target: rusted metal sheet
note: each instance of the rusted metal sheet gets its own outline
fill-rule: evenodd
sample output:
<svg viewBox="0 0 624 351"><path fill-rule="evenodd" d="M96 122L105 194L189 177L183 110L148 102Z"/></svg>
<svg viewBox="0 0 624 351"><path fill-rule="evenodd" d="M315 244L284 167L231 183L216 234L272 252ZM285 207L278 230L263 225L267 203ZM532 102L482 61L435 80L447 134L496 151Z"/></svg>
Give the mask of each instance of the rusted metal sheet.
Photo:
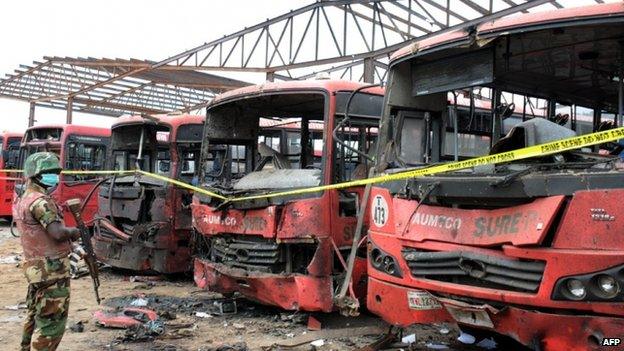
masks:
<svg viewBox="0 0 624 351"><path fill-rule="evenodd" d="M564 196L554 196L535 200L528 204L492 210L476 209L460 209L435 206L422 205L416 210L417 202L408 200L394 199L394 203L396 226L397 233L402 233L404 238L419 241L432 240L450 242L461 244L479 246L494 246L507 243L519 246L526 245L539 245L547 234L554 219L564 200Z"/></svg>
<svg viewBox="0 0 624 351"><path fill-rule="evenodd" d="M104 218L98 226L94 236L94 247L99 260L115 267L138 271L165 273L185 272L191 269L191 213L190 204L191 194L188 190L179 188L162 181L140 176L117 177L104 185L99 193L99 217ZM201 136L197 131L201 130L202 116L181 115L179 116L155 117L149 120L134 116L122 119L113 126L113 141L111 149L111 162L122 162L124 168L135 167L127 164L131 158L130 153L137 153L139 148L136 132L142 130L146 135L143 146L151 163L146 162L147 169L158 168L157 172L168 172L169 176L176 176L184 171L183 163L196 161L183 158L182 153L186 152L194 157L199 151ZM184 131L178 136L180 130Z"/></svg>
<svg viewBox="0 0 624 351"><path fill-rule="evenodd" d="M208 235L222 233L235 233L260 235L267 238L275 237L276 223L276 206L270 206L262 209L242 211L233 209L229 210L216 210L208 206L202 205L196 203L191 205L194 224L199 231Z"/></svg>
<svg viewBox="0 0 624 351"><path fill-rule="evenodd" d="M250 298L262 303L278 306L285 309L329 312L333 310L332 278L328 276L315 277L310 275L296 274L285 275L279 274L255 273L239 269L230 268L222 264L217 264L203 259L194 259L194 278L197 286L201 288L219 291L225 294L239 292Z"/></svg>
<svg viewBox="0 0 624 351"><path fill-rule="evenodd" d="M158 317L156 312L148 309L128 307L118 312L113 312L97 311L94 313L94 317L96 324L110 328L119 328L124 329L143 324L148 321L155 321Z"/></svg>
<svg viewBox="0 0 624 351"><path fill-rule="evenodd" d="M580 191L574 194L570 202L555 236L553 243L553 248L568 249L609 250L624 250L624 241L619 234L624 232L624 208L621 203L624 196L624 189L611 189L596 191Z"/></svg>

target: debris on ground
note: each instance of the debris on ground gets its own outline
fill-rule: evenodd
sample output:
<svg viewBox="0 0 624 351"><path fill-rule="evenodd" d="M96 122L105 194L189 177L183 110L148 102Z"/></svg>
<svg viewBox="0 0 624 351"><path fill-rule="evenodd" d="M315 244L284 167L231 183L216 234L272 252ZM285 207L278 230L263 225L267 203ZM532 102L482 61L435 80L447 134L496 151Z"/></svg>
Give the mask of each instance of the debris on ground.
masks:
<svg viewBox="0 0 624 351"><path fill-rule="evenodd" d="M427 348L433 350L448 350L449 348L449 346L445 344L441 343L428 342L426 345Z"/></svg>
<svg viewBox="0 0 624 351"><path fill-rule="evenodd" d="M148 305L148 300L147 300L143 298L138 298L136 299L130 303L131 306L138 307L144 307Z"/></svg>
<svg viewBox="0 0 624 351"><path fill-rule="evenodd" d="M203 318L210 318L213 316L205 312L196 312L195 315L196 317Z"/></svg>
<svg viewBox="0 0 624 351"><path fill-rule="evenodd" d="M127 328L121 340L124 342L131 342L152 341L156 337L163 334L165 330L164 324L160 321L156 320L151 320L143 324L137 324Z"/></svg>
<svg viewBox="0 0 624 351"><path fill-rule="evenodd" d="M22 258L18 255L12 255L8 256L0 257L0 264L16 264L20 263L21 259Z"/></svg>
<svg viewBox="0 0 624 351"><path fill-rule="evenodd" d="M85 332L84 331L84 325L83 321L79 321L77 322L72 324L69 328L72 332L79 333Z"/></svg>
<svg viewBox="0 0 624 351"><path fill-rule="evenodd" d="M137 325L141 325L150 321L155 321L158 317L157 313L152 310L139 308L126 308L119 311L108 312L100 311L95 311L94 316L97 325L109 328L117 328L126 329Z"/></svg>
<svg viewBox="0 0 624 351"><path fill-rule="evenodd" d="M410 334L406 336L404 336L401 340L401 342L407 344L411 344L416 342L416 335L414 334Z"/></svg>
<svg viewBox="0 0 624 351"><path fill-rule="evenodd" d="M483 339L476 344L477 347L480 347L489 350L495 350L497 347L497 342L492 338L487 338Z"/></svg>
<svg viewBox="0 0 624 351"><path fill-rule="evenodd" d="M325 345L325 343L324 339L320 339L310 342L310 346L311 345L314 347L321 347Z"/></svg>
<svg viewBox="0 0 624 351"><path fill-rule="evenodd" d="M164 280L162 275L154 276L140 276L136 275L134 276L127 277L130 282L144 282L142 283L151 282L155 282Z"/></svg>
<svg viewBox="0 0 624 351"><path fill-rule="evenodd" d="M316 318L314 316L310 315L308 318L307 329L311 331L317 331L321 330L322 326L320 321Z"/></svg>
<svg viewBox="0 0 624 351"><path fill-rule="evenodd" d="M367 326L365 327L357 327L337 329L326 329L321 331L309 332L296 337L289 340L285 340L274 344L272 346L279 348L279 347L290 348L307 344L320 339L331 339L347 337L352 337L366 335L379 335L384 334L387 330L387 328L380 326Z"/></svg>
<svg viewBox="0 0 624 351"><path fill-rule="evenodd" d="M439 328L439 330L440 334L445 335L449 334L450 333L450 329L445 325L441 325Z"/></svg>
<svg viewBox="0 0 624 351"><path fill-rule="evenodd" d="M474 336L463 331L462 331L457 340L464 344L470 345L474 344L476 340L475 336Z"/></svg>
<svg viewBox="0 0 624 351"><path fill-rule="evenodd" d="M216 310L216 314L221 315L235 314L237 313L237 309L236 300L216 300L212 303Z"/></svg>
<svg viewBox="0 0 624 351"><path fill-rule="evenodd" d="M24 303L19 303L15 305L7 305L2 309L9 310L13 310L26 309L27 307L28 306Z"/></svg>
<svg viewBox="0 0 624 351"><path fill-rule="evenodd" d="M246 343L244 342L238 342L240 343L228 344L223 344L219 346L215 347L204 348L200 348L200 351L248 351L249 349Z"/></svg>

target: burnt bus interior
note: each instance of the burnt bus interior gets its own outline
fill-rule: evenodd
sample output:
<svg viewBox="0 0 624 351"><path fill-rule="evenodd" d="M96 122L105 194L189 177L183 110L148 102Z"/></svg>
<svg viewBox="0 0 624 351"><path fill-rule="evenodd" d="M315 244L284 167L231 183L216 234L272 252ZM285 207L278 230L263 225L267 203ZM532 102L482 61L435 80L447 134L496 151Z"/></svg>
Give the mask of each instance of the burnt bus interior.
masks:
<svg viewBox="0 0 624 351"><path fill-rule="evenodd" d="M139 169L168 177L179 179L189 183L196 182L194 175L199 159L199 151L201 147L202 126L198 124L181 125L178 129L176 135L176 140L171 140L171 127L146 120L144 123L117 126L112 129L111 151L109 155L110 168L116 170L130 170ZM167 183L161 180L135 175L118 177L114 176L100 188L100 201L105 203L100 205L100 212L114 224L118 225L126 231L132 233L134 226L139 223L145 224L154 221L169 221L164 212L163 202L167 195ZM191 201L191 194L185 194L182 198L183 206L189 206ZM175 175L173 171L172 162L176 162L178 166Z"/></svg>
<svg viewBox="0 0 624 351"><path fill-rule="evenodd" d="M577 135L575 131L564 126L571 124L556 115L557 105L580 107L593 111L592 129L600 129L602 117L617 116L617 125L622 126L622 86L624 27L607 23L552 27L545 25L537 31L513 32L491 38L484 34L480 36L482 47L468 38L464 44L405 60L396 64L391 71L387 100L390 106L381 124L381 139L386 148L380 150L380 168L387 172L512 150ZM538 198L555 195L571 196L578 190L622 188L624 174L615 167L621 149L603 145L600 154L589 148L536 158L423 177L383 185L398 197L410 198L429 205L471 209L501 208L531 202ZM455 252L431 252L405 247L402 257L415 267L412 275L428 279L516 291L536 291L544 269L544 261L514 260L510 262L525 270L495 282L457 272ZM471 97L488 90L493 107L489 114L479 114L469 107L468 111L456 108L454 101L457 96ZM512 106L511 94L540 101L545 108L543 117L526 114L522 106ZM520 111L525 119L504 136L502 130L503 120ZM558 226L558 222L550 228L542 245L547 247L551 244ZM480 141L475 153L465 153L475 146L464 147L476 138ZM473 259L493 264L485 254ZM502 266L513 267L501 259ZM565 204L559 212L560 219L565 209Z"/></svg>
<svg viewBox="0 0 624 351"><path fill-rule="evenodd" d="M204 185L221 187L225 193L245 193L321 185L325 174L330 171L335 182L366 176L368 168L372 167L372 162L383 97L360 92L353 96L347 119L344 108L352 92L346 91L336 93L335 116L327 116L329 109L328 97L323 92L273 93L227 102L208 109L202 154L202 177ZM202 243L198 254L218 263L223 263L233 267L270 273L305 273L319 245L310 243L286 244L248 235L225 234L216 236L199 238ZM357 209L357 195L345 191L340 194L340 216L355 216ZM242 261L235 255L235 247L256 247L269 256L251 265L249 259ZM263 207L273 204L282 204L290 199L278 198L263 202L233 203L233 208L246 209ZM331 163L327 162L329 141L333 141L334 151ZM196 194L202 203L207 203L207 197ZM326 128L328 123L336 127L328 132ZM332 165L330 170L325 167L328 163ZM319 196L318 193L305 196Z"/></svg>
<svg viewBox="0 0 624 351"><path fill-rule="evenodd" d="M300 92L267 94L220 104L208 109L205 131L205 142L203 146L201 177L204 185L221 188L227 192L243 192L272 189L281 189L319 185L324 173L323 160L326 154L324 147L328 136L323 133L328 106L325 95L319 92L311 93ZM371 152L377 133L379 107L366 100L377 99L378 106L380 97L361 93L354 98L349 120L339 126L333 139L344 140L334 158L334 173L337 181L349 179L359 163L370 165L370 157L365 157ZM344 117L344 106L351 92L339 92L336 96L336 110L335 123L339 124ZM261 120L268 121L263 129Z"/></svg>
<svg viewBox="0 0 624 351"><path fill-rule="evenodd" d="M391 73L388 116L382 124L382 136L387 149L380 149L384 168L410 167L483 155L528 146L529 140L533 143L544 142L552 138L573 135L574 131L567 133L555 127L565 125L578 129L579 124L556 112L564 107L582 108L593 113L592 130L598 130L605 120L618 114L618 92L621 78L624 27L605 24L589 24L575 27L557 27L545 25L541 30L509 34L491 38L484 34L479 38L492 40L480 47L472 38L465 39L465 45L455 45L451 48L430 53L397 63ZM506 139L504 124L509 119L535 122L524 126L518 126ZM492 110L481 114L474 106L475 98L491 100ZM559 155L526 162L556 162ZM458 96L470 100L468 108L456 104ZM558 126L540 123L545 120L552 121ZM564 155L569 162L574 153ZM538 112L533 106L541 106Z"/></svg>

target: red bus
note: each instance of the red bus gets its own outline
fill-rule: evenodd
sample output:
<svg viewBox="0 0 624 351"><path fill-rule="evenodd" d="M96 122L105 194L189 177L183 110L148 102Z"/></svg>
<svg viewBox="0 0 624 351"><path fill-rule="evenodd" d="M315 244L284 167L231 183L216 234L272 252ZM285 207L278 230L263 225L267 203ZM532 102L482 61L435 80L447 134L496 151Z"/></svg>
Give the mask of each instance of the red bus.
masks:
<svg viewBox="0 0 624 351"><path fill-rule="evenodd" d="M29 127L24 134L20 148L20 169L27 157L33 153L44 151L53 152L59 155L61 166L66 170L105 170L106 154L110 137L110 129L68 124L60 124L56 125L45 125ZM51 190L51 195L60 205L69 199L76 198L89 201L84 205L83 215L85 222L91 223L97 210L97 197L92 196L102 175L72 175L62 174L58 186ZM69 226L74 226L75 222L70 212L64 208L64 221ZM21 186L16 188L16 192L21 192Z"/></svg>
<svg viewBox="0 0 624 351"><path fill-rule="evenodd" d="M192 197L190 191L176 186L164 180L142 175L115 176L101 186L98 195L99 203L98 218L93 239L95 252L99 260L113 267L145 272L168 273L186 272L191 269L190 243L192 227L190 206ZM139 169L194 184L194 174L199 164L199 155L202 137L204 117L189 115L163 115L147 117L133 116L120 118L112 127L111 144L107 162L109 169L122 170Z"/></svg>
<svg viewBox="0 0 624 351"><path fill-rule="evenodd" d="M0 144L2 147L2 154L0 160L0 169L19 169L19 151L23 133L3 132L0 136ZM0 174L0 217L7 219L12 218L12 203L15 184L15 180L10 178L19 178L21 174L14 172L4 172Z"/></svg>
<svg viewBox="0 0 624 351"><path fill-rule="evenodd" d="M377 87L365 89L365 85L349 81L311 80L305 81L270 83L233 90L216 97L208 108L201 158L200 184L210 189L219 188L224 194L238 197L336 183L364 177L372 164L370 155L374 147L384 91ZM196 192L193 198L192 210L194 226L198 233L194 275L196 284L200 287L227 294L238 292L250 299L291 310L332 311L335 307L334 292L344 279L347 259L351 248L358 206L362 201L362 187L227 203ZM352 294L362 296L365 291L365 259L363 254L356 261ZM273 143L267 130L261 130L261 119L270 119L280 128L275 133L285 133ZM352 96L351 108L345 114L345 106Z"/></svg>
<svg viewBox="0 0 624 351"><path fill-rule="evenodd" d="M596 350L622 339L624 326L624 210L620 201L624 194L624 176L618 155L623 147L614 144L610 155L597 154L593 148L381 184L373 188L371 195L368 254L368 284L367 307L388 322L401 327L416 323L451 322L468 329L480 329L505 335L534 350ZM584 110L593 117L592 126L596 131L606 119L622 115L624 10L622 2L508 17L479 25L468 33L460 30L428 38L396 53L391 60L388 87L379 135L380 146L375 170L388 173L517 149L574 136L580 132L551 122L562 109ZM518 97L543 103L545 119L533 114L504 134L504 120L524 107L510 103ZM458 109L455 96L485 96L492 102L489 115Z"/></svg>

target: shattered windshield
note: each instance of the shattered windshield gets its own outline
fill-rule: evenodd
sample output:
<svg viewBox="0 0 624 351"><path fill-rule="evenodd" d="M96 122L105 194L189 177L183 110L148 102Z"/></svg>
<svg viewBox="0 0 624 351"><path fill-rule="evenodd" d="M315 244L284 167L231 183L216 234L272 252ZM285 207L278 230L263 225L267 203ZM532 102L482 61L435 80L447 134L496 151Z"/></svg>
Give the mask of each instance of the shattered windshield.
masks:
<svg viewBox="0 0 624 351"><path fill-rule="evenodd" d="M281 186L273 181L258 183L252 179L273 179L283 177L282 171L288 170L289 177L294 175L295 170L315 171L320 175L323 144L323 122L326 108L325 95L321 93L298 93L283 93L265 94L229 102L209 108L204 133L205 142L202 152L202 180L204 184L221 186L237 190L268 188L271 183Z"/></svg>
<svg viewBox="0 0 624 351"><path fill-rule="evenodd" d="M112 156L110 160L112 169L119 170L132 170L138 168L146 171L169 176L171 169L171 158L168 140L169 128L164 126L160 126L148 124L137 124L135 125L124 125L113 128L112 133L112 140L111 144ZM140 138L143 133L142 144Z"/></svg>

